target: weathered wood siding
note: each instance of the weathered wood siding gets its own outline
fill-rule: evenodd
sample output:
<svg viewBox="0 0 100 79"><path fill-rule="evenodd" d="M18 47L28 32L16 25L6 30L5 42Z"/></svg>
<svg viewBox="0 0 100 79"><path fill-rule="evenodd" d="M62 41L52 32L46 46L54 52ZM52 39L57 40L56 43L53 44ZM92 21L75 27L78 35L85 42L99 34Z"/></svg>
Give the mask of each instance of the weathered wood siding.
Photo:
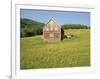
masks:
<svg viewBox="0 0 100 79"><path fill-rule="evenodd" d="M60 26L59 26L55 23L53 19L52 19L44 26L43 31L43 39L45 40L49 40L47 41L52 40L61 40L61 30Z"/></svg>

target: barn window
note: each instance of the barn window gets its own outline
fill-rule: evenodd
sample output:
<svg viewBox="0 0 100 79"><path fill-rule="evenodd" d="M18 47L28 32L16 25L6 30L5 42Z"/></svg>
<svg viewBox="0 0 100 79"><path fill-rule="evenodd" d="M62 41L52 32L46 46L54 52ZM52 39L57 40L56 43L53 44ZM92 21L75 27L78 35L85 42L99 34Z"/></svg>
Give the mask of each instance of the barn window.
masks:
<svg viewBox="0 0 100 79"><path fill-rule="evenodd" d="M47 31L50 29L46 28L46 32Z"/></svg>
<svg viewBox="0 0 100 79"><path fill-rule="evenodd" d="M58 31L58 29L59 28L55 27L55 31Z"/></svg>
<svg viewBox="0 0 100 79"><path fill-rule="evenodd" d="M51 25L50 30L53 31L53 27Z"/></svg>

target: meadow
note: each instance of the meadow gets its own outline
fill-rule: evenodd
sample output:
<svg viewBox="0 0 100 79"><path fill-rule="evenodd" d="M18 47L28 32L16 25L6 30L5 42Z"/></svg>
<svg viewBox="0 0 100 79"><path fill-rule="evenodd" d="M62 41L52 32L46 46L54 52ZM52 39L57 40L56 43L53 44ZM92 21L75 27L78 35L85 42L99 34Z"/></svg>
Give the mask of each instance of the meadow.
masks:
<svg viewBox="0 0 100 79"><path fill-rule="evenodd" d="M67 67L65 68L70 67L83 67L90 66L90 29L71 29L67 30L64 30L65 35L70 35L70 34L74 35L74 37L70 39L65 39L58 42L47 42L42 39L42 35L38 35L30 37L24 37L20 39L20 68L23 69L31 69L48 68L60 68Z"/></svg>

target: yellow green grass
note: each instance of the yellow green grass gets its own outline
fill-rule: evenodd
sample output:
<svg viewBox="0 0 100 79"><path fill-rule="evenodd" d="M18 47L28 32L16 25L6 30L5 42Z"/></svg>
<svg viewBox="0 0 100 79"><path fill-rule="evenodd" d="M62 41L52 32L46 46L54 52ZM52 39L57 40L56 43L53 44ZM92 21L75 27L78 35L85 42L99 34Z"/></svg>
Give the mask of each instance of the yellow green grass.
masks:
<svg viewBox="0 0 100 79"><path fill-rule="evenodd" d="M75 67L90 66L90 29L75 29L73 30L65 30L65 35L69 35L70 34L74 35L74 37L70 39L65 39L59 42L49 42L43 41L42 36L43 35L37 35L37 36L21 38L20 45L20 68L23 69L30 69L47 68L54 68L71 67Z"/></svg>

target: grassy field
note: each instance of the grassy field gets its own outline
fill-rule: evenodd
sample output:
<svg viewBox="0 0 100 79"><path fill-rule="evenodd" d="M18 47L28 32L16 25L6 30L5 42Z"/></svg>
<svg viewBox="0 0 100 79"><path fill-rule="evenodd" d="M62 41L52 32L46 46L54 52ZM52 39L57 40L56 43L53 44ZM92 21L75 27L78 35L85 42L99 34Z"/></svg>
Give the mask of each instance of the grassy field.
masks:
<svg viewBox="0 0 100 79"><path fill-rule="evenodd" d="M71 39L65 39L59 42L46 42L42 40L42 36L41 35L37 36L21 38L20 49L20 68L23 69L30 69L47 68L53 68L70 67L75 67L90 66L90 30L88 29L76 29L72 30L65 30L65 35L71 34L75 36Z"/></svg>

